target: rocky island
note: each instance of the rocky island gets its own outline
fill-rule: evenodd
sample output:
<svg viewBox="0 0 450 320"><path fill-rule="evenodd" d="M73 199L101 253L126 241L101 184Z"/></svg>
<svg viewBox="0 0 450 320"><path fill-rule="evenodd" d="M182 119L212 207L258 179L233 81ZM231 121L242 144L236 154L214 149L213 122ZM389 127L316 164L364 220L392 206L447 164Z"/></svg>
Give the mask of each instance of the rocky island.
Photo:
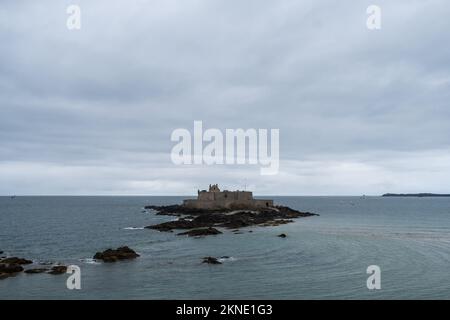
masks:
<svg viewBox="0 0 450 320"><path fill-rule="evenodd" d="M182 205L155 206L151 205L144 207L148 210L154 210L159 215L179 216L177 220L149 226L145 228L163 231L172 231L178 229L190 229L190 231L179 233L179 235L198 236L221 234L221 232L215 228L220 227L230 229L237 229L256 225L261 226L275 226L292 222L295 218L315 216L318 214L307 212L301 212L285 206L274 205L273 200L254 199L251 191L221 191L217 185L209 185L209 190L198 191L198 195L197 199L192 199L184 200Z"/></svg>

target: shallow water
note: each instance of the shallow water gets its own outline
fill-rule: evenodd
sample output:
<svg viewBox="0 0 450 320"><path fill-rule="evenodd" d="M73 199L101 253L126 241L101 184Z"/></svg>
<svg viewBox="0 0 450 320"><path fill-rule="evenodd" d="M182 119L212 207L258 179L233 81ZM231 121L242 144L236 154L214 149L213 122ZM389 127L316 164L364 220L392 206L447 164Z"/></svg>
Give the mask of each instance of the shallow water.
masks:
<svg viewBox="0 0 450 320"><path fill-rule="evenodd" d="M305 299L387 299L414 298L425 299L450 299L450 198L312 197L274 197L275 202L300 210L320 213L319 217L300 218L293 223L276 227L254 227L242 229L243 234L234 234L227 230L221 235L202 238L189 238L142 228L145 226L173 219L173 217L158 216L142 210L145 205L181 203L182 197L18 197L14 199L0 196L0 249L10 256L24 257L36 261L47 261L78 265L81 269L81 290L68 290L65 285L68 275L22 274L0 281L0 299L18 298L23 299L84 299L88 298L105 299ZM92 258L96 251L127 245L142 255L136 260L110 264L96 263ZM366 286L366 267L377 264L381 269L381 290L368 290ZM220 265L208 265L200 263L204 256L230 256ZM289 237L282 239L276 236L285 232Z"/></svg>

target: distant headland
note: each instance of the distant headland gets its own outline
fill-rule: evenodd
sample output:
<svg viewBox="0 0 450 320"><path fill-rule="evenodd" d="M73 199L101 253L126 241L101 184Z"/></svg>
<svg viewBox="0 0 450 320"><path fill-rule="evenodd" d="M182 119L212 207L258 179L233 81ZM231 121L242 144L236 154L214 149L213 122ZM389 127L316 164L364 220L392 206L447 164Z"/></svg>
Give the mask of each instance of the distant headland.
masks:
<svg viewBox="0 0 450 320"><path fill-rule="evenodd" d="M387 193L382 195L384 197L450 197L450 194L445 194L427 193L409 193L401 194L391 193Z"/></svg>

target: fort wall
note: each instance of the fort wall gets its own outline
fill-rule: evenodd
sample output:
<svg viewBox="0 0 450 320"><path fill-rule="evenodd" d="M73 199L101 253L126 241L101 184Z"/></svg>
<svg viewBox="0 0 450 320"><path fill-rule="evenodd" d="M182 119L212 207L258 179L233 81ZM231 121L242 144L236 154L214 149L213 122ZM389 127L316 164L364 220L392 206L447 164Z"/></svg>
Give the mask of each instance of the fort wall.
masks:
<svg viewBox="0 0 450 320"><path fill-rule="evenodd" d="M248 191L220 191L217 185L210 185L209 190L198 191L198 198L194 199L184 200L183 205L188 208L205 209L256 209L268 207L273 207L273 200L255 199L254 200L252 192Z"/></svg>

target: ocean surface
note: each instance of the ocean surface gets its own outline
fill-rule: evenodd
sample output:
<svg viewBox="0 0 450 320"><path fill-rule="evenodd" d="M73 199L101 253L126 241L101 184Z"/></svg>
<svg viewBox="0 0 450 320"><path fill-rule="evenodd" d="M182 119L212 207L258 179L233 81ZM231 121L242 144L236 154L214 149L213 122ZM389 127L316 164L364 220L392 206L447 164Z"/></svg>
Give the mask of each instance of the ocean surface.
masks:
<svg viewBox="0 0 450 320"><path fill-rule="evenodd" d="M225 230L223 235L193 238L142 228L145 226L173 219L173 217L159 216L143 210L144 205L179 204L184 197L20 197L14 198L0 197L0 251L9 256L17 256L40 262L75 264L81 268L81 290L68 290L65 283L69 275L21 274L0 281L0 299L417 299L450 299L450 198L314 197L273 197L276 202L303 211L315 212L321 216L298 219L293 223L276 227L253 227L242 229L242 235ZM136 260L109 264L97 263L91 259L98 250L127 245L136 250L142 256ZM366 270L369 265L378 265L381 269L381 290L368 290L366 284L368 276ZM203 256L230 256L220 265L201 264ZM281 233L287 233L287 238L276 237Z"/></svg>

